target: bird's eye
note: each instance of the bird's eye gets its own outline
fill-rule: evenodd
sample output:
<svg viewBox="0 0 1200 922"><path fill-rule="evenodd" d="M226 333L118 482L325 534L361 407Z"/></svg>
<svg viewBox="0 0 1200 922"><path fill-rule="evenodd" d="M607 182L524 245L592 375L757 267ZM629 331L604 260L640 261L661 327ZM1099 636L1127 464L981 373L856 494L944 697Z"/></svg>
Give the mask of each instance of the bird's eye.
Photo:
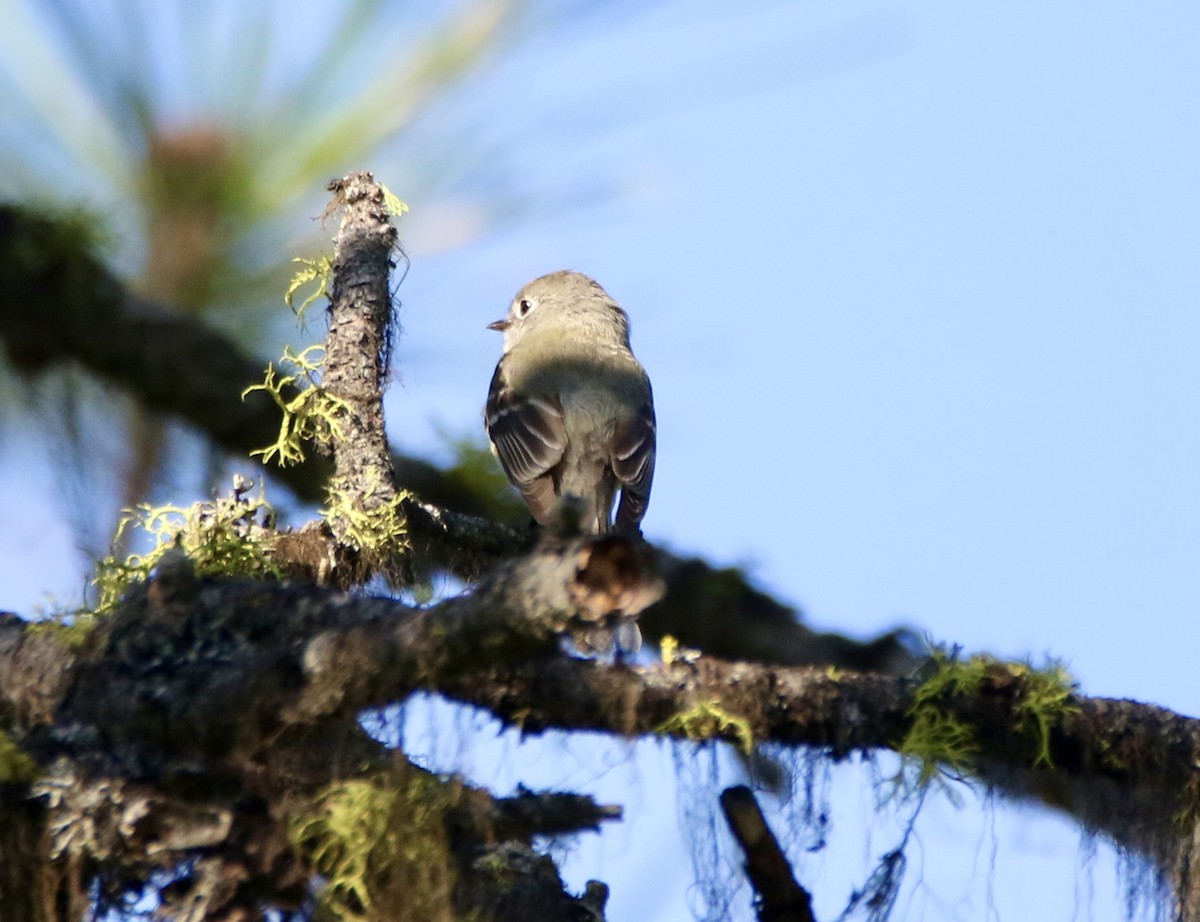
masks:
<svg viewBox="0 0 1200 922"><path fill-rule="evenodd" d="M518 313L520 317L525 317L530 313L534 306L533 302L527 299L522 299L518 304Z"/></svg>

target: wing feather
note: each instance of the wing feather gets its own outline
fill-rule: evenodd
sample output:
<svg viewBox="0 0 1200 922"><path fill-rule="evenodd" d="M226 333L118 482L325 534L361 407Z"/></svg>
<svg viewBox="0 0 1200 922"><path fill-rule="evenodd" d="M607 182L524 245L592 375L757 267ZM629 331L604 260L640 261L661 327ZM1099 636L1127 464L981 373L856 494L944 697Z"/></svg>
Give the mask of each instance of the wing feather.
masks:
<svg viewBox="0 0 1200 922"><path fill-rule="evenodd" d="M506 475L521 493L534 518L544 524L554 508L555 492L552 471L561 462L567 443L562 407L557 400L548 397L522 395L508 385L504 358L493 375L485 412L486 428Z"/></svg>
<svg viewBox="0 0 1200 922"><path fill-rule="evenodd" d="M621 498L618 508L615 526L617 532L623 534L639 534L641 521L647 510L653 479L656 455L656 422L652 399L641 407L637 415L618 429L613 445L612 468L621 487Z"/></svg>

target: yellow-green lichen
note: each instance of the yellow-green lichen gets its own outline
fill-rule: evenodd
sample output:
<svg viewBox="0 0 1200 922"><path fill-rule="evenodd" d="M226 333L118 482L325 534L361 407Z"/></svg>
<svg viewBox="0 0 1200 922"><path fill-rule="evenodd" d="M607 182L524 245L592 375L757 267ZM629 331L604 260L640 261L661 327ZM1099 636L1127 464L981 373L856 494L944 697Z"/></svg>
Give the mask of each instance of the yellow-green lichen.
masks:
<svg viewBox="0 0 1200 922"><path fill-rule="evenodd" d="M181 549L199 575L236 575L260 578L281 578L282 572L270 556L273 511L263 497L251 498L236 488L231 495L185 507L168 505L159 507L144 505L126 513L119 524L114 544L118 543L129 529L138 529L154 538L154 547L148 552L121 558L111 555L98 562L92 582L96 603L89 613L94 616L106 614L117 604L131 583L147 578L168 552Z"/></svg>
<svg viewBox="0 0 1200 922"><path fill-rule="evenodd" d="M358 549L370 560L384 560L394 556L407 547L407 521L403 506L411 495L384 482L378 473L373 472L353 489L347 489L334 481L330 486L326 504L321 513L326 521L338 523L335 528L339 541Z"/></svg>
<svg viewBox="0 0 1200 922"><path fill-rule="evenodd" d="M754 736L749 721L723 709L715 698L696 703L692 708L673 716L656 728L656 732L665 735L681 735L694 740L703 740L717 738L727 739L732 737L743 752L750 753L754 746Z"/></svg>
<svg viewBox="0 0 1200 922"><path fill-rule="evenodd" d="M318 898L324 914L342 922L363 922L378 918L382 907L395 922L453 919L451 900L455 877L445 819L446 810L458 801L462 788L408 767L367 779L332 784L289 820L289 836L295 848L325 882Z"/></svg>
<svg viewBox="0 0 1200 922"><path fill-rule="evenodd" d="M31 621L26 630L31 634L45 633L51 635L60 643L71 648L81 647L89 635L95 622L95 616L92 610L72 608L53 610L45 613L36 621Z"/></svg>
<svg viewBox="0 0 1200 922"><path fill-rule="evenodd" d="M660 658L664 665L671 665L676 663L689 664L696 662L701 656L700 651L683 646L673 635L664 635L660 643Z"/></svg>
<svg viewBox="0 0 1200 922"><path fill-rule="evenodd" d="M390 214L397 217L406 213L410 210L408 205L393 193L386 185L380 184L382 190L384 195L385 204Z"/></svg>
<svg viewBox="0 0 1200 922"><path fill-rule="evenodd" d="M958 778L970 773L978 755L979 748L973 727L935 708L925 708L914 713L912 723L900 749L901 755L916 762L918 769L918 785L925 786L941 773Z"/></svg>
<svg viewBox="0 0 1200 922"><path fill-rule="evenodd" d="M674 636L668 634L664 635L660 643L660 659L665 665L669 665L675 662L680 645L678 641Z"/></svg>
<svg viewBox="0 0 1200 922"><path fill-rule="evenodd" d="M318 385L318 376L323 364L324 346L314 345L297 354L286 347L280 362L296 369L294 373L278 374L272 364L268 366L263 383L248 387L242 393L242 398L256 391L266 392L281 409L283 414L278 438L273 445L251 452L251 456L261 456L264 463L274 462L283 467L304 461L304 441L327 445L343 436L339 416L349 411L347 404Z"/></svg>
<svg viewBox="0 0 1200 922"><path fill-rule="evenodd" d="M36 778L38 774L38 768L36 762L9 736L0 729L0 783L26 783Z"/></svg>
<svg viewBox="0 0 1200 922"><path fill-rule="evenodd" d="M285 302L302 322L307 308L321 297L328 297L332 276L332 260L327 256L322 256L315 259L296 257L292 260L301 266L291 280L285 295ZM297 292L306 285L317 281L316 290L307 296L297 308L294 300Z"/></svg>
<svg viewBox="0 0 1200 922"><path fill-rule="evenodd" d="M977 656L964 661L951 654L936 650L933 656L933 673L915 690L909 713L913 720L898 751L909 764L916 763L918 767L917 784L923 787L943 773L956 778L971 773L979 753L979 745L973 726L952 714L945 706L950 699L977 695L993 659Z"/></svg>

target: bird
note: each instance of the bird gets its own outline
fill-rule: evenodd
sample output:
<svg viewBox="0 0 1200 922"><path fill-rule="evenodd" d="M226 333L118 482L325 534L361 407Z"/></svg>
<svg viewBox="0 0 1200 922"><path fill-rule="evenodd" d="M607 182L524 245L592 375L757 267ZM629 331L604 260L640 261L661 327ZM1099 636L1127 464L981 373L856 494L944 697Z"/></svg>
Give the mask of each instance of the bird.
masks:
<svg viewBox="0 0 1200 922"><path fill-rule="evenodd" d="M641 538L641 523L648 508L656 460L656 422L650 378L631 350L629 316L595 280L579 272L564 270L541 276L519 289L504 318L487 326L504 334L503 353L493 373L485 409L485 430L508 479L520 493L534 520L544 526L555 522L566 509L578 517L581 532ZM618 489L621 495L614 520L613 507Z"/></svg>

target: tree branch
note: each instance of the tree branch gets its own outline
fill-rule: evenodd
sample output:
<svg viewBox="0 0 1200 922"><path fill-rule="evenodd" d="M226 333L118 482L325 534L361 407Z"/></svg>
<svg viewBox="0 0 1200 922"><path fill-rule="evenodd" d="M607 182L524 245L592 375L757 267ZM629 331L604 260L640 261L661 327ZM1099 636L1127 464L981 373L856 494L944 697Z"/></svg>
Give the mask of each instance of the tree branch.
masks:
<svg viewBox="0 0 1200 922"><path fill-rule="evenodd" d="M163 562L156 580L132 590L118 612L98 625L82 651L59 649L60 665L38 671L53 633L8 620L0 624L0 676L23 674L23 680L1 685L0 713L11 719L9 734L45 767L64 757L99 778L186 780L204 765L208 785L256 790L255 773L304 772L309 784L365 764L352 740L358 712L427 688L484 708L528 733L554 728L640 735L815 746L837 759L855 751L899 747L917 720L914 679L690 658L639 670L571 658L558 651L559 633L574 623L590 624L625 605L632 612L654 596L652 551L609 538L544 542L528 557L507 561L468 595L419 611L386 599L358 597L312 586L194 578L186 561ZM972 729L976 747L967 770L1006 795L1049 802L1154 860L1185 889L1191 877L1190 837L1178 835L1180 817L1189 814L1200 738L1200 722L1135 702L1074 697L1042 734L1025 709L1029 677L998 665L972 694L948 695L936 704L946 716Z"/></svg>
<svg viewBox="0 0 1200 922"><path fill-rule="evenodd" d="M652 561L628 555L624 544L578 540L542 545L529 557L508 561L471 594L417 611L386 599L356 597L308 586L192 579L185 564L131 593L118 615L98 627L88 647L70 666L7 691L0 713L31 715L30 747L43 763L63 746L102 731L107 750L126 768L164 768L159 758L256 750L290 726L309 727L353 718L363 707L381 706L425 687L483 708L531 733L550 728L594 730L625 735L668 735L821 747L837 758L854 751L898 747L913 725L915 679L691 658L636 670L572 658L557 652L558 634L572 623L589 624L626 604L631 612L653 595ZM975 731L974 773L1012 796L1042 798L1141 851L1186 804L1200 742L1200 722L1147 704L1098 698L1072 698L1044 739L1023 708L1028 678L999 666L974 694L948 697L938 707ZM16 619L4 624L7 641L0 643L0 675L25 668L30 645L11 641ZM48 708L54 688L70 687L58 708ZM34 732L53 713L55 732Z"/></svg>
<svg viewBox="0 0 1200 922"><path fill-rule="evenodd" d="M1183 918L1200 919L1200 811L1195 773L1200 760L1200 722L1140 703L1055 694L1053 709L1038 703L1037 676L994 662L966 689L952 681L939 690L900 675L914 663L910 644L898 633L865 645L802 628L794 611L749 588L743 577L616 538L568 538L545 533L528 554L529 537L413 498L400 504L383 434L381 399L388 313L387 259L394 241L379 190L365 173L334 184L345 211L339 236L326 362L326 387L343 409L333 491L346 499L325 526L277 536L275 548L294 574L321 577L323 562L365 547L355 515L401 508L414 547L435 565L483 579L468 594L422 609L297 583L200 578L177 549L75 648L60 644L54 632L0 616L0 819L18 825L2 842L25 858L33 843L47 843L58 877L30 875L28 865L4 868L0 892L7 898L24 888L70 913L88 901L87 880L121 893L153 871L191 863L178 888L196 912L234 920L267 901L286 907L301 900L329 850L321 837L322 813L349 799L359 819L382 816L406 834L421 824L404 802L406 785L437 793L432 845L417 850L452 860L462 876L455 905L512 918L569 918L602 912L606 893L598 884L581 900L566 895L552 863L530 850L528 836L548 830L585 828L615 814L612 809L554 794L500 801L416 769L360 731L357 715L427 689L479 706L528 733L552 728L730 742L745 749L766 741L822 748L831 759L874 748L924 754L924 783L939 772L977 779L1004 793L1052 804L1153 860L1173 884ZM232 395L259 374L221 336L133 297L61 227L12 208L0 208L0 332L15 367L31 373L68 358L141 395L147 406L186 417L232 451L267 444L276 428L273 406L239 408ZM684 643L762 660L733 662L683 652L658 666L637 669L567 657L560 638L640 614L649 634L675 633ZM744 842L767 853L749 858L764 905L801 911L803 890L777 873L782 856L733 796L728 811ZM777 665L831 661L877 670L867 673ZM394 562L382 551L369 558L370 571L390 573ZM518 876L544 896L548 908L511 885ZM14 916L39 917L28 894ZM32 774L39 807L27 808ZM927 746L946 730L955 743ZM404 856L381 848L400 868Z"/></svg>
<svg viewBox="0 0 1200 922"><path fill-rule="evenodd" d="M415 771L361 734L356 714L367 703L401 699L418 688L433 687L442 672L487 670L492 662L554 652L560 631L574 620L588 626L615 612L634 614L658 592L647 549L613 538L553 542L503 566L472 595L426 610L304 585L197 578L183 554L161 561L156 579L132 589L118 610L95 626L82 649L59 645L55 630L7 619L0 623L0 675L21 677L0 687L8 735L40 765L35 787L48 812L23 819L21 841L50 842L50 857L77 869L63 886L69 895L110 865L122 868L121 878L101 886L116 895L135 881L201 853L192 873L174 885L169 899L203 907L216 919L231 908L268 900L286 908L304 896L308 871L293 852L292 819L349 778L404 791ZM566 895L551 861L528 848L533 836L592 828L621 812L573 795L525 793L503 800L429 775L421 790L446 787L445 831L458 869L464 911L513 899L513 880L526 880L506 918L575 919L579 901ZM55 669L37 670L51 648L59 655ZM35 831L41 823L50 828L49 840ZM593 892L586 905L603 907Z"/></svg>
<svg viewBox="0 0 1200 922"><path fill-rule="evenodd" d="M329 420L337 432L330 440L336 467L329 486L330 503L326 519L335 540L361 553L372 563L384 565L378 544L387 537L395 544L404 523L396 506L399 495L387 443L383 414L383 387L393 331L389 278L392 251L397 247L397 235L386 206L384 192L370 173L358 172L328 184L334 196L329 209L343 212L335 243L322 387L337 404Z"/></svg>

